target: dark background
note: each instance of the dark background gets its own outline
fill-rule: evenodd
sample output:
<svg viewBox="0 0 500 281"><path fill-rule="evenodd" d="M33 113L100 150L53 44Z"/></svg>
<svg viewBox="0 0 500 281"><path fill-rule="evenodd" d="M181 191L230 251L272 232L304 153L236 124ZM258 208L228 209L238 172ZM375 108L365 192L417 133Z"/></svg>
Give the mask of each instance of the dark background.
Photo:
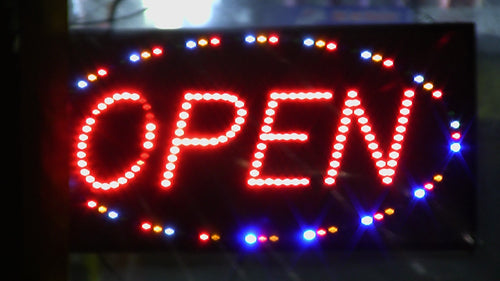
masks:
<svg viewBox="0 0 500 281"><path fill-rule="evenodd" d="M499 103L494 93L499 91L494 80L500 62L497 54L479 50L477 59L479 88L479 116L478 133L479 153L477 211L477 246L473 252L433 251L429 252L365 253L345 255L325 254L318 260L300 252L291 252L238 255L227 253L192 254L175 252L146 254L130 253L96 252L81 255L69 254L68 239L69 205L67 168L69 140L61 132L68 128L68 119L60 118L67 115L67 86L60 81L68 81L69 58L66 54L68 43L66 35L66 8L63 2L52 1L24 3L19 7L9 1L5 4L13 16L7 17L8 37L12 43L7 62L15 66L6 76L13 86L15 103L20 105L20 122L19 139L15 139L13 146L22 151L22 157L13 163L19 168L21 181L17 184L23 192L23 280L92 280L101 277L109 280L152 279L162 276L171 280L202 279L210 280L231 279L247 280L260 279L288 279L297 280L320 279L361 280L368 278L378 280L498 280L498 222L497 192L498 179L496 154L498 154L498 115L494 109ZM48 158L41 155L53 154Z"/></svg>

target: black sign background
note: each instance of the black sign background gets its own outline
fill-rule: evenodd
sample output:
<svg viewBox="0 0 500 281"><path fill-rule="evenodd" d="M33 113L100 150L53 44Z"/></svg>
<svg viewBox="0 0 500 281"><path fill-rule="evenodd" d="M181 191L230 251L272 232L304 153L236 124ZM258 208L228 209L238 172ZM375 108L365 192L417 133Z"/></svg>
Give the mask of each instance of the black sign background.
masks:
<svg viewBox="0 0 500 281"><path fill-rule="evenodd" d="M435 249L468 247L462 234L474 232L475 141L474 44L472 29L467 25L426 26L337 27L304 29L236 30L129 33L123 34L76 33L72 35L73 74L71 104L73 125L69 132L76 137L81 123L96 102L115 92L134 91L148 99L159 126L155 147L143 170L128 184L115 191L95 192L83 181L73 160L70 164L71 216L71 247L76 250L109 250L164 249L172 246L187 249L241 247L243 232L248 229L256 229L268 235L277 233L281 240L272 247L296 249L304 246L299 236L304 229L336 225L340 231L318 242L321 247L332 249L399 249L404 248ZM244 100L249 113L241 132L227 144L213 149L182 149L173 186L169 191L161 190L160 183L182 97L186 91L231 92ZM388 187L382 184L358 128L352 125L337 184L329 188L321 184L327 169L333 140L346 92L353 88L358 90L380 145L385 151L393 131L397 108L404 89L415 89L416 97L394 183ZM262 173L272 175L311 177L311 187L286 190L250 190L245 183L261 125L268 96L272 90L289 91L327 90L334 94L331 102L289 103L279 107L273 129L277 131L292 130L309 132L307 143L271 143ZM138 155L142 121L140 108L131 106L111 111L96 126L93 158L97 174L113 175ZM187 134L218 131L232 121L233 108L214 104L194 107ZM450 154L448 121L455 118L462 121L463 149L459 154ZM439 171L445 178L425 200L416 202L412 197L412 189L430 180ZM176 235L170 239L140 230L140 222L147 221L176 227ZM118 220L110 220L84 205L88 198L103 202L121 212ZM368 228L360 227L360 215L370 215L387 207L393 207L397 213ZM74 81L102 66L109 70L108 77L100 79L82 90L75 87ZM134 63L128 62L128 54L156 46L163 47L165 54L160 57ZM418 72L444 92L443 100L436 100L411 79ZM359 59L364 48L394 59L395 67L387 70L378 63ZM217 35L221 40L221 46L185 49L186 40ZM338 47L335 51L303 46L302 39L309 37L336 41ZM243 43L248 33L280 36L278 45ZM220 233L220 242L200 246L197 237L201 230Z"/></svg>

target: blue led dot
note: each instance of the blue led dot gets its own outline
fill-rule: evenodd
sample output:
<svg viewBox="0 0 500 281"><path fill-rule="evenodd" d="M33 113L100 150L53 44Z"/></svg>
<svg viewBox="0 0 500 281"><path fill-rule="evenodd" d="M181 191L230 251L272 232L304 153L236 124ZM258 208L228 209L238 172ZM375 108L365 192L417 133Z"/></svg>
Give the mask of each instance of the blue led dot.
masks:
<svg viewBox="0 0 500 281"><path fill-rule="evenodd" d="M248 233L245 237L244 239L247 244L251 245L256 243L257 241L257 237L256 235L252 233Z"/></svg>
<svg viewBox="0 0 500 281"><path fill-rule="evenodd" d="M249 43L250 44L255 42L256 40L255 36L251 35L247 35L245 38L245 42Z"/></svg>
<svg viewBox="0 0 500 281"><path fill-rule="evenodd" d="M140 56L138 54L134 53L135 54L131 54L129 57L129 60L132 62L136 62L140 60Z"/></svg>
<svg viewBox="0 0 500 281"><path fill-rule="evenodd" d="M421 188L419 188L414 190L414 197L420 199L425 197L426 193L425 189Z"/></svg>
<svg viewBox="0 0 500 281"><path fill-rule="evenodd" d="M316 238L316 232L314 230L308 229L310 230L307 230L303 232L303 236L304 240L309 241L310 241Z"/></svg>
<svg viewBox="0 0 500 281"><path fill-rule="evenodd" d="M190 49L192 49L196 47L197 45L197 43L196 42L192 40L188 40L186 43L186 47Z"/></svg>
<svg viewBox="0 0 500 281"><path fill-rule="evenodd" d="M118 214L116 211L109 211L108 213L108 217L112 219L114 219L118 218L119 215Z"/></svg>
<svg viewBox="0 0 500 281"><path fill-rule="evenodd" d="M460 122L456 120L455 120L450 123L450 127L454 129L458 129L460 126Z"/></svg>
<svg viewBox="0 0 500 281"><path fill-rule="evenodd" d="M166 229L165 227L164 233L168 236L172 236L175 232L175 230L171 227L167 227Z"/></svg>
<svg viewBox="0 0 500 281"><path fill-rule="evenodd" d="M360 58L366 59L370 59L372 57L372 53L369 51L366 50L362 52L360 56L362 57Z"/></svg>
<svg viewBox="0 0 500 281"><path fill-rule="evenodd" d="M305 40L304 38L303 44L308 47L313 46L314 44L314 40L311 38L306 38Z"/></svg>
<svg viewBox="0 0 500 281"><path fill-rule="evenodd" d="M459 152L461 150L461 146L460 143L456 142L452 143L450 146L450 150L453 152Z"/></svg>
<svg viewBox="0 0 500 281"><path fill-rule="evenodd" d="M419 75L415 75L413 79L414 81L415 82L420 84L421 83L424 81L424 77L422 75L418 74Z"/></svg>
<svg viewBox="0 0 500 281"><path fill-rule="evenodd" d="M85 81L83 80L81 80L77 82L77 86L82 89L88 86L88 83Z"/></svg>
<svg viewBox="0 0 500 281"><path fill-rule="evenodd" d="M373 223L373 219L372 216L363 216L361 219L361 223L366 226L368 226L372 224Z"/></svg>

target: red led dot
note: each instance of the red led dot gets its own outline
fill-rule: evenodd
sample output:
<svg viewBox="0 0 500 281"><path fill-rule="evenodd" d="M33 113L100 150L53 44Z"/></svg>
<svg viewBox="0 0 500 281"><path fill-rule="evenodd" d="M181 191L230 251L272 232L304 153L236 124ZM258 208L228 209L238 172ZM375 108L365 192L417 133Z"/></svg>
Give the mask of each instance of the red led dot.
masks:
<svg viewBox="0 0 500 281"><path fill-rule="evenodd" d="M101 69L98 69L97 74L100 76L106 76L107 74L107 70L103 68L99 68Z"/></svg>
<svg viewBox="0 0 500 281"><path fill-rule="evenodd" d="M278 36L274 35L271 35L268 39L269 43L273 44L277 44L279 40Z"/></svg>
<svg viewBox="0 0 500 281"><path fill-rule="evenodd" d="M216 37L212 37L210 40L210 44L213 46L217 46L220 45L220 38Z"/></svg>
<svg viewBox="0 0 500 281"><path fill-rule="evenodd" d="M162 54L163 53L163 49L159 47L154 47L152 50L153 55L156 55L157 56Z"/></svg>
<svg viewBox="0 0 500 281"><path fill-rule="evenodd" d="M87 206L90 208L95 208L97 206L97 202L93 200L91 200L87 202Z"/></svg>
<svg viewBox="0 0 500 281"><path fill-rule="evenodd" d="M437 99L441 98L443 94L442 93L441 91L437 90L433 92L432 95L433 97Z"/></svg>
<svg viewBox="0 0 500 281"><path fill-rule="evenodd" d="M148 222L143 223L141 224L141 228L146 231L150 230L152 228L152 224Z"/></svg>
<svg viewBox="0 0 500 281"><path fill-rule="evenodd" d="M413 90L407 89L409 90L405 90L404 95L405 96L409 98L415 97L414 96L415 94Z"/></svg>
<svg viewBox="0 0 500 281"><path fill-rule="evenodd" d="M452 134L451 137L456 140L459 140L461 138L461 134L458 132L456 132Z"/></svg>
<svg viewBox="0 0 500 281"><path fill-rule="evenodd" d="M435 186L431 183L426 183L424 186L424 188L428 190L432 190L434 187Z"/></svg>
<svg viewBox="0 0 500 281"><path fill-rule="evenodd" d="M383 61L383 63L384 67L389 68L394 66L394 61L390 59L387 59Z"/></svg>
<svg viewBox="0 0 500 281"><path fill-rule="evenodd" d="M336 49L337 48L337 44L334 42L328 42L326 46L327 50L332 51Z"/></svg>
<svg viewBox="0 0 500 281"><path fill-rule="evenodd" d="M381 213L377 213L374 215L374 219L379 221L383 219L384 217L385 216Z"/></svg>
<svg viewBox="0 0 500 281"><path fill-rule="evenodd" d="M202 232L201 234L200 232L199 239L200 241L204 242L208 241L210 237L208 233Z"/></svg>
<svg viewBox="0 0 500 281"><path fill-rule="evenodd" d="M268 239L265 235L261 235L259 236L258 237L258 241L262 243L266 242Z"/></svg>
<svg viewBox="0 0 500 281"><path fill-rule="evenodd" d="M320 236L324 236L328 233L327 232L325 229L321 228L319 229L318 229L316 233L318 233L316 234Z"/></svg>

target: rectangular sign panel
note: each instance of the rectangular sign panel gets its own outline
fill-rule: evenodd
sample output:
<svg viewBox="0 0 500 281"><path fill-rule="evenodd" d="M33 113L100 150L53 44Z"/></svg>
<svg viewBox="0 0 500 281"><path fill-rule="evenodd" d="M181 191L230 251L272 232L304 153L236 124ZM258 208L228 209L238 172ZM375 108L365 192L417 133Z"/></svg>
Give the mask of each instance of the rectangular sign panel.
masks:
<svg viewBox="0 0 500 281"><path fill-rule="evenodd" d="M405 26L340 27L289 29L170 31L114 34L75 32L72 36L71 126L72 144L69 185L71 198L71 245L73 250L99 250L232 249L238 251L269 249L327 249L336 250L379 249L462 249L471 247L474 234L475 156L475 125L474 38L472 25Z"/></svg>

